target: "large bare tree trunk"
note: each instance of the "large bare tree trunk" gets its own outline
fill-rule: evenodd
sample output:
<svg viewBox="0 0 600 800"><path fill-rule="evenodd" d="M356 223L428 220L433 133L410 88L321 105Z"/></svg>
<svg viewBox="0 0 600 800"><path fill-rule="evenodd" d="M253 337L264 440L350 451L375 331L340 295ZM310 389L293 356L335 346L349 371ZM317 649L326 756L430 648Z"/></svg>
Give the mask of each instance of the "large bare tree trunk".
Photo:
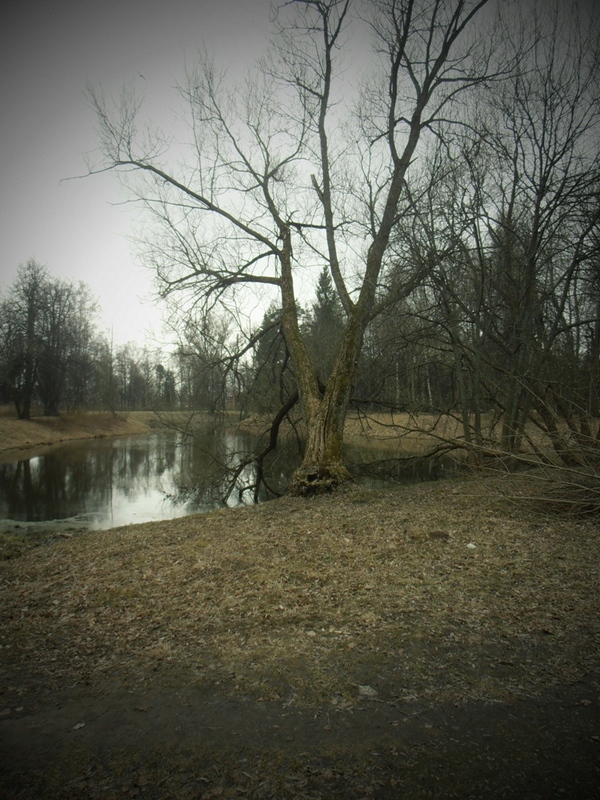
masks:
<svg viewBox="0 0 600 800"><path fill-rule="evenodd" d="M292 479L290 490L292 494L303 496L328 492L353 479L344 463L343 445L345 420L349 401L356 376L357 363L362 345L364 322L360 313L356 309L348 321L333 372L323 393L303 398L303 410L307 428L307 439L302 463Z"/></svg>

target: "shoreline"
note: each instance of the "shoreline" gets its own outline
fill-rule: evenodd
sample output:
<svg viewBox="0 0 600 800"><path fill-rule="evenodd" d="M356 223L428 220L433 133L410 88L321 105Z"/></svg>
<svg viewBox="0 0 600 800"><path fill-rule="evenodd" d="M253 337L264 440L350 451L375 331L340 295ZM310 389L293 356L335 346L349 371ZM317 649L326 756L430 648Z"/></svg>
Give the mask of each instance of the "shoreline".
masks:
<svg viewBox="0 0 600 800"><path fill-rule="evenodd" d="M213 415L205 411L119 411L114 414L109 411L82 411L66 412L54 417L40 415L28 420L19 420L10 406L0 407L0 456L71 441L118 436L150 433L159 429L192 429L213 419ZM347 443L371 441L383 449L397 449L399 440L402 442L400 450L405 456L412 456L422 451L425 443L434 444L437 439L430 434L439 426L443 433L451 437L456 434L454 421L444 418L437 421L428 415L421 415L419 419L423 429L413 428L416 419L404 414L397 416L375 413L364 419L348 413L345 426L345 439ZM238 413L228 412L218 416L224 423L247 433L262 435L269 427L269 418L251 415L241 419Z"/></svg>
<svg viewBox="0 0 600 800"><path fill-rule="evenodd" d="M73 412L54 417L40 416L27 421L6 415L0 415L0 457L9 457L14 454L16 460L20 452L27 452L35 448L50 446L64 442L107 437L150 433L152 429L148 419L153 412L125 412L114 415L110 412Z"/></svg>
<svg viewBox="0 0 600 800"><path fill-rule="evenodd" d="M66 412L54 417L40 415L28 420L20 420L6 407L0 407L0 459L10 460L13 455L17 458L20 452L29 452L35 448L40 448L73 441L101 438L148 434L158 430L183 429L193 428L206 421L208 414L203 411L153 411L149 410L112 412L108 411L82 411Z"/></svg>

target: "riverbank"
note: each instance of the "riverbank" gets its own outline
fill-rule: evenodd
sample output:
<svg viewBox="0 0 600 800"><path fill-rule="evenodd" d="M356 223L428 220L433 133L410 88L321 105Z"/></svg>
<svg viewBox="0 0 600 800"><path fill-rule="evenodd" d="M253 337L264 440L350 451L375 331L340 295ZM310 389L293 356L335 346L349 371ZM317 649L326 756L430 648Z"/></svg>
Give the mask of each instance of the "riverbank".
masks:
<svg viewBox="0 0 600 800"><path fill-rule="evenodd" d="M168 411L164 412L136 411L112 413L101 411L81 411L62 414L58 417L35 416L30 420L18 420L12 407L0 407L0 453L31 449L73 440L148 433L161 427L187 430L204 425L215 418L206 412ZM349 414L344 428L347 442L370 440L384 451L391 449L394 455L410 456L421 453L444 437L451 438L459 434L456 420L444 416L374 413L367 417ZM247 416L241 419L239 414L231 412L217 419L243 431L260 435L269 429L270 421L266 416Z"/></svg>
<svg viewBox="0 0 600 800"><path fill-rule="evenodd" d="M518 798L594 798L600 764L600 540L597 523L542 515L527 504L532 488L525 476L506 476L484 479L461 479L378 491L356 488L334 496L303 500L288 497L259 506L91 533L36 548L0 565L0 736L6 797L279 798Z"/></svg>
<svg viewBox="0 0 600 800"><path fill-rule="evenodd" d="M11 455L11 451L27 450L67 441L114 436L142 434L152 430L152 412L137 412L113 414L109 412L79 412L63 414L57 417L34 417L30 420L18 420L13 413L5 411L0 416L0 453Z"/></svg>

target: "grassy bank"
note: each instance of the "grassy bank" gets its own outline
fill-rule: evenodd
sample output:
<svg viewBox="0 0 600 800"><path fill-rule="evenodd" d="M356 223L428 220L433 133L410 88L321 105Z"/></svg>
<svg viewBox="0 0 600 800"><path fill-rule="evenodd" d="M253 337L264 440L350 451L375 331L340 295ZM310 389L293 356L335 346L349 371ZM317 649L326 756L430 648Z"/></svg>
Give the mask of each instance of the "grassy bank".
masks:
<svg viewBox="0 0 600 800"><path fill-rule="evenodd" d="M81 411L62 414L58 417L35 416L30 420L18 420L12 407L0 407L0 452L44 446L71 440L146 433L161 427L189 430L202 425L214 418L206 412L169 411L165 412L137 411L112 413L107 411ZM412 455L421 453L439 441L440 436L457 436L456 422L446 417L439 419L430 415L422 415L417 418L404 414L391 415L380 413L362 418L349 414L345 428L347 443L363 443L367 441L377 445L382 451L392 450L396 455ZM219 422L258 436L268 431L271 420L265 416L251 416L240 418L239 413L230 413L217 417ZM289 429L283 424L282 430L284 435Z"/></svg>
<svg viewBox="0 0 600 800"><path fill-rule="evenodd" d="M251 798L397 798L448 797L485 797L557 796L501 789L511 775L544 786L577 757L575 778L582 781L597 747L598 687L589 676L600 671L599 537L596 524L543 516L526 505L526 479L508 476L406 486L383 492L356 488L338 495L307 500L284 498L270 503L65 538L0 564L0 736L11 768L5 796L63 798L140 796L150 798L246 797ZM570 797L592 797L573 791L573 779L566 776ZM482 725L492 738L472 741ZM538 728L530 720L548 705ZM564 735L567 709L573 707L568 734ZM523 736L515 720L521 714L527 727ZM550 754L542 769L537 768L541 753ZM500 711L507 719L500 729L496 723ZM554 696L566 706L557 713Z"/></svg>
<svg viewBox="0 0 600 800"><path fill-rule="evenodd" d="M206 424L212 417L205 412L169 411L165 412L143 411L133 411L112 413L107 411L81 411L64 413L57 417L35 416L30 420L21 420L16 417L13 406L0 407L0 454L12 451L23 450L57 444L65 441L116 436L144 434L161 428L187 430ZM232 425L239 421L237 417L232 417Z"/></svg>
<svg viewBox="0 0 600 800"><path fill-rule="evenodd" d="M59 443L63 441L147 433L151 429L148 418L150 414L134 413L112 414L108 412L80 412L63 414L58 417L35 417L30 420L20 420L11 412L5 410L0 415L0 452L33 448Z"/></svg>
<svg viewBox="0 0 600 800"><path fill-rule="evenodd" d="M218 512L88 534L41 547L2 565L4 630L4 653L22 685L43 685L47 666L60 682L99 681L115 675L134 682L150 674L184 670L197 683L218 681L233 691L312 702L336 698L342 703L354 702L362 684L370 684L377 693L407 697L443 694L446 699L505 699L562 680L573 680L600 665L600 604L597 591L600 545L595 524L543 517L521 505L507 504L506 498L526 492L523 480L508 476L501 479L447 481L380 492L356 488L340 495L307 501L286 498L259 506ZM25 596L28 610L25 622L21 610Z"/></svg>

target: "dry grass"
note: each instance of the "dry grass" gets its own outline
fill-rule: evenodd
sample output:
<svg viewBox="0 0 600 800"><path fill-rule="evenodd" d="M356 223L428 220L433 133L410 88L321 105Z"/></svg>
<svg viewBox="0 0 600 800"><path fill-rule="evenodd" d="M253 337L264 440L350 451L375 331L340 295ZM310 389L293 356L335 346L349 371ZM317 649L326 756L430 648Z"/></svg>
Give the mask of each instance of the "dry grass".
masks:
<svg viewBox="0 0 600 800"><path fill-rule="evenodd" d="M12 450L30 450L66 441L114 436L144 434L161 428L183 430L196 428L207 424L211 417L206 412L165 412L143 411L120 412L114 415L110 412L98 411L80 411L64 413L57 417L34 416L31 420L18 420L12 407L0 406L0 453L6 452L6 458L13 458Z"/></svg>
<svg viewBox="0 0 600 800"><path fill-rule="evenodd" d="M137 413L113 415L109 412L79 412L64 414L58 417L35 417L30 420L19 420L5 411L0 416L0 452L51 445L64 441L122 435L147 433L150 428L146 421Z"/></svg>
<svg viewBox="0 0 600 800"><path fill-rule="evenodd" d="M184 675L187 683L214 684L233 692L300 703L330 702L347 708L364 695L399 701L413 698L502 700L537 692L600 668L600 539L593 523L549 519L505 500L528 491L521 481L508 476L484 481L460 480L375 492L357 488L336 496L306 500L287 498L259 506L92 533L36 549L0 566L0 606L1 682L29 690L99 683L109 676L137 685Z"/></svg>

